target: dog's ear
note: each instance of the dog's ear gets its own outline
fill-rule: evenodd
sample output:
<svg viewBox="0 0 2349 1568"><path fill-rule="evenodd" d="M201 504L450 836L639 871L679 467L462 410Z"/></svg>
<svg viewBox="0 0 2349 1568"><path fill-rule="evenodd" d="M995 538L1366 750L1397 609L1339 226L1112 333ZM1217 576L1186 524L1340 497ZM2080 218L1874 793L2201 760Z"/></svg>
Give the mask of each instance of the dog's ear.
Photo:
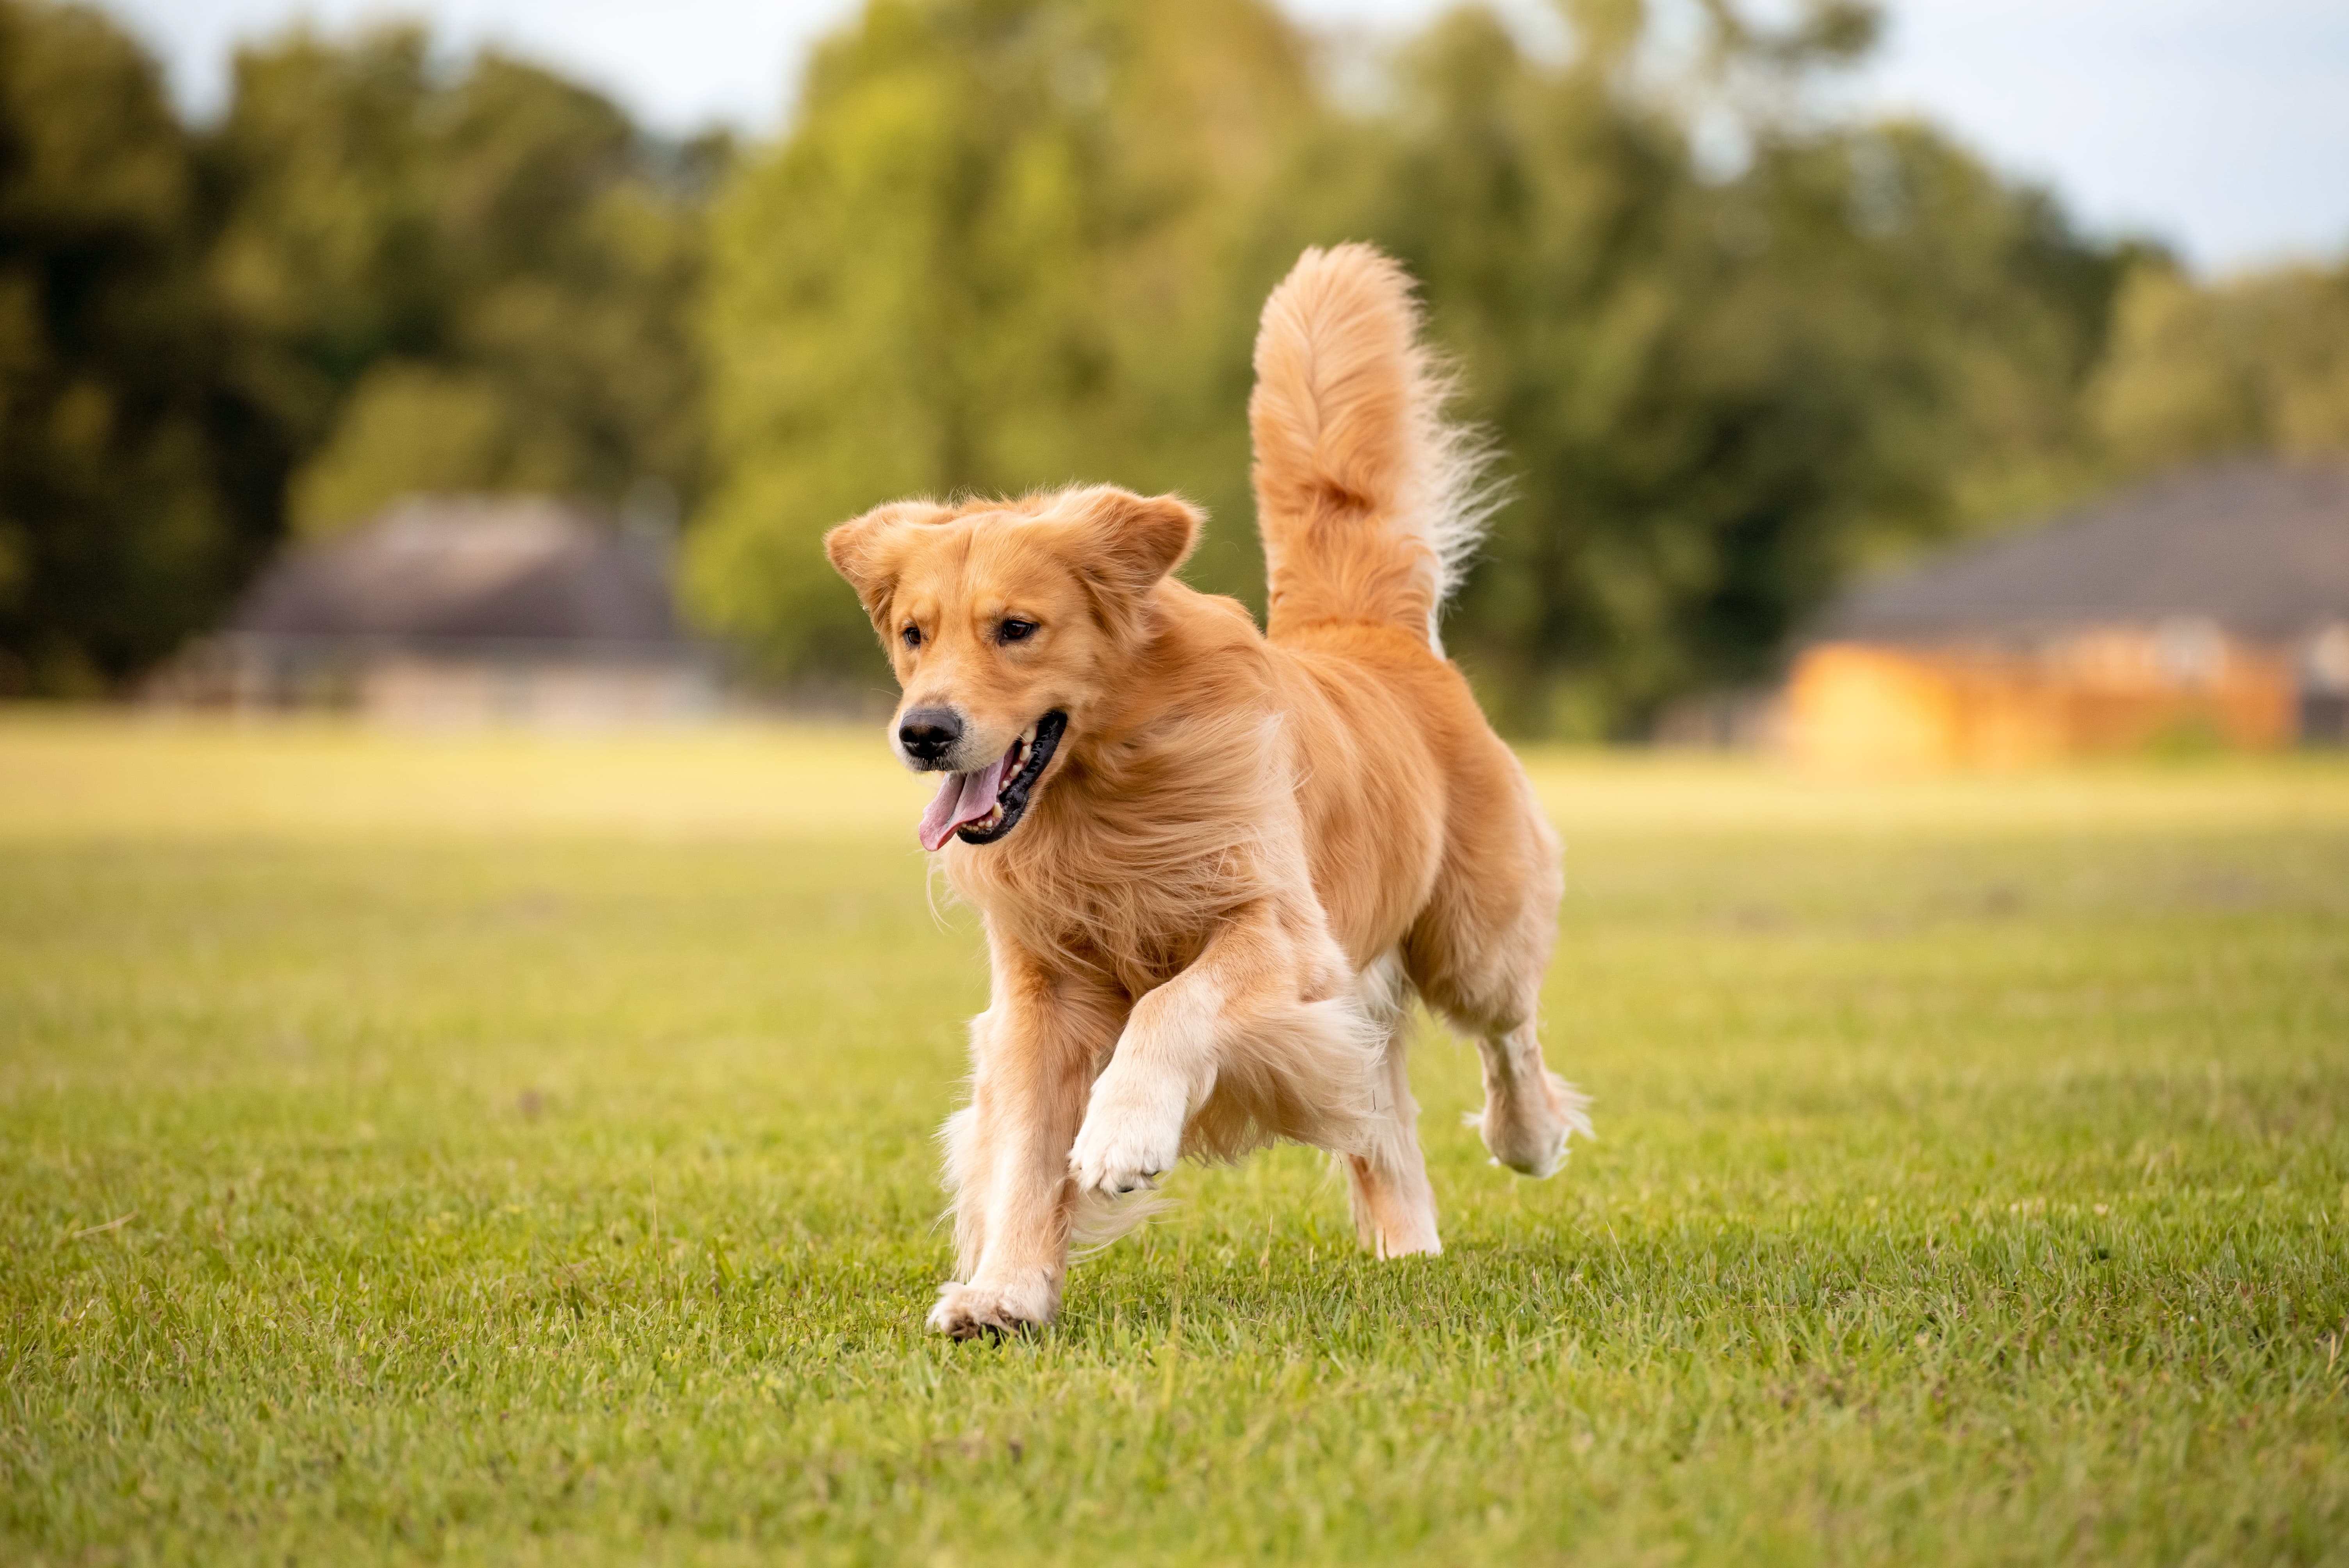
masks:
<svg viewBox="0 0 2349 1568"><path fill-rule="evenodd" d="M854 589L869 617L877 621L891 594L901 568L902 550L910 530L951 515L947 509L925 501L903 501L886 504L828 531L823 539L824 552L836 572Z"/></svg>
<svg viewBox="0 0 2349 1568"><path fill-rule="evenodd" d="M1144 498L1115 487L1102 486L1072 496L1074 517L1063 526L1071 532L1071 559L1081 575L1108 594L1135 603L1181 563L1195 546L1205 514L1179 496L1169 494Z"/></svg>

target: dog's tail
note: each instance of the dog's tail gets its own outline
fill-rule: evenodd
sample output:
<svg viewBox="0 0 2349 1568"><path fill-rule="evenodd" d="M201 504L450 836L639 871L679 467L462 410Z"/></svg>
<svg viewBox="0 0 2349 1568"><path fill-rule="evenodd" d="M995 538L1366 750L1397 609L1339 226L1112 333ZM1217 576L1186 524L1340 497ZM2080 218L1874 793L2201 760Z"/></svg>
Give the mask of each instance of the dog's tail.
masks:
<svg viewBox="0 0 2349 1568"><path fill-rule="evenodd" d="M1256 387L1250 402L1255 490L1267 563L1271 636L1331 624L1388 624L1409 627L1437 646L1436 616L1474 552L1497 498L1483 480L1487 450L1475 436L1442 418L1449 383L1420 339L1421 317L1409 277L1396 263L1366 244L1345 244L1328 251L1309 248L1265 304L1255 353Z"/></svg>

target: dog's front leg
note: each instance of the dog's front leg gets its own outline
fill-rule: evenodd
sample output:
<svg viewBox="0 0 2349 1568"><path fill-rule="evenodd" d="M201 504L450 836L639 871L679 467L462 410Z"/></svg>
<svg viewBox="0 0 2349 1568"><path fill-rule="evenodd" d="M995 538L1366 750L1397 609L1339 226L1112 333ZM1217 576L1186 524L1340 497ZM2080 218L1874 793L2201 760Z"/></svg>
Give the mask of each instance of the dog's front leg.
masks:
<svg viewBox="0 0 2349 1568"><path fill-rule="evenodd" d="M943 1287L929 1326L958 1338L1012 1332L1048 1322L1057 1314L1066 1273L1074 1190L1068 1175L1068 1154L1081 1119L1093 1065L1123 1020L1123 997L1101 983L1055 973L999 940L994 946L994 996L973 1037L972 1101L948 1125L950 1178L957 1183L957 1280Z"/></svg>
<svg viewBox="0 0 2349 1568"><path fill-rule="evenodd" d="M1257 1066L1291 1081L1310 1098L1315 1084L1361 1078L1359 1021L1343 996L1346 972L1342 955L1322 928L1303 922L1286 922L1260 904L1238 911L1217 931L1191 965L1136 1001L1108 1067L1093 1085L1069 1164L1079 1191L1115 1195L1150 1185L1178 1161L1186 1125L1241 1051L1255 1053Z"/></svg>

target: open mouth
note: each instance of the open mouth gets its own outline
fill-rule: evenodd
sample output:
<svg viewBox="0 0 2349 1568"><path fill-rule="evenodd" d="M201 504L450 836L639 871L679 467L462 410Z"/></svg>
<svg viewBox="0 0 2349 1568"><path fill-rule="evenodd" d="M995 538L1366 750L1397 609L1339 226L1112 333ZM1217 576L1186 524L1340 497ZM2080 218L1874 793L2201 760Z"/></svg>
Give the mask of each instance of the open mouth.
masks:
<svg viewBox="0 0 2349 1568"><path fill-rule="evenodd" d="M995 762L976 772L948 774L921 822L918 834L926 849L936 851L952 836L977 846L998 841L1017 825L1028 806L1033 788L1050 762L1066 726L1066 714L1057 709L1043 716Z"/></svg>

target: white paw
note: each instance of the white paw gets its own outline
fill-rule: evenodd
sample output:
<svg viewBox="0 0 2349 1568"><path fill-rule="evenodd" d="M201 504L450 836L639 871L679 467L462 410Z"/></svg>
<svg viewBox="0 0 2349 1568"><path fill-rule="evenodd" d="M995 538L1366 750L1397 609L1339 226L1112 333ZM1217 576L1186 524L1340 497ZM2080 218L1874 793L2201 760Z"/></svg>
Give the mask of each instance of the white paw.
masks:
<svg viewBox="0 0 2349 1568"><path fill-rule="evenodd" d="M1048 1284L1039 1282L1031 1285L991 1286L949 1283L940 1287L939 1299L926 1318L928 1328L961 1341L986 1336L999 1338L1045 1325L1054 1316L1057 1305Z"/></svg>
<svg viewBox="0 0 2349 1568"><path fill-rule="evenodd" d="M1151 1086L1137 1085L1112 1067L1095 1085L1086 1115L1070 1157L1070 1168L1079 1191L1117 1195L1156 1185L1157 1178L1172 1170L1179 1158L1185 1109L1178 1094L1153 1092Z"/></svg>

